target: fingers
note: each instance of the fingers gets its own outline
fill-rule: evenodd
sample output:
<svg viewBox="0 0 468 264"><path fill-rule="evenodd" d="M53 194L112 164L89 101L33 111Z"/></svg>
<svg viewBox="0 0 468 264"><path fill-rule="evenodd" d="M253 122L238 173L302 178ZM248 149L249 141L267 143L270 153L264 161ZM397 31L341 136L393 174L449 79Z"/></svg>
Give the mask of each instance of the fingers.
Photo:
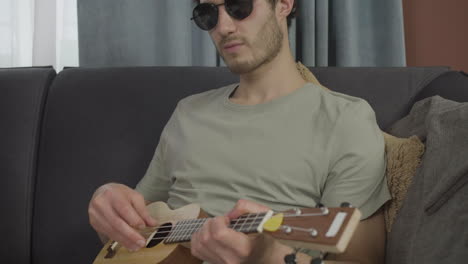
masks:
<svg viewBox="0 0 468 264"><path fill-rule="evenodd" d="M139 193L123 185L109 185L104 188L100 188L93 197L88 208L90 222L95 230L118 242L130 250L136 250L146 245L145 238L137 232L134 228L143 228L148 225L152 226L156 226L156 221L150 217L143 198Z"/></svg>
<svg viewBox="0 0 468 264"><path fill-rule="evenodd" d="M129 249L133 249L137 246L145 246L140 243L142 240L144 244L144 239L135 229L131 227L127 221L119 215L115 208L109 206L99 207L100 211L99 215L101 225L106 225L106 224L110 226L110 230L106 230L109 232L107 235L120 243Z"/></svg>
<svg viewBox="0 0 468 264"><path fill-rule="evenodd" d="M120 199L118 200L114 200L112 203L112 207L121 219L123 219L128 225L138 229L142 229L146 226L144 221L137 212L133 206L130 200Z"/></svg>
<svg viewBox="0 0 468 264"><path fill-rule="evenodd" d="M220 245L220 247L224 249L230 253L230 254L242 259L247 257L250 253L251 246L253 246L251 241L248 236L242 233L236 231L228 227L229 222L229 218L225 217L215 217L208 226L212 235L212 239Z"/></svg>
<svg viewBox="0 0 468 264"><path fill-rule="evenodd" d="M199 230L192 235L191 242L191 254L196 257L202 260L207 261L211 263L222 263L222 258L217 255L215 250L208 245L209 243L209 236L208 232L200 230ZM205 225L207 224L206 222Z"/></svg>
<svg viewBox="0 0 468 264"><path fill-rule="evenodd" d="M234 219L237 218L242 215L248 213L256 213L265 212L269 210L269 208L268 207L261 204L256 203L252 201L241 199L237 201L237 202L233 209L229 212L228 211L227 215L230 219Z"/></svg>
<svg viewBox="0 0 468 264"><path fill-rule="evenodd" d="M131 201L133 206L146 225L147 226L156 226L157 222L154 218L150 216L149 212L146 206L145 200L141 194L135 192L135 194L131 197Z"/></svg>
<svg viewBox="0 0 468 264"><path fill-rule="evenodd" d="M102 230L102 233L109 234L110 239L118 242L123 246L128 249L132 251L135 251L142 247L141 246L134 242L126 236L126 234L121 232L121 230L114 228L113 225L107 222L99 215L97 217L98 221L96 224L96 229ZM135 241L139 241L141 239L139 239Z"/></svg>
<svg viewBox="0 0 468 264"><path fill-rule="evenodd" d="M250 250L249 246L251 245L247 236L228 228L229 219L224 216L220 216L213 219L209 219L200 230L193 234L191 250L193 255L203 260L213 263L241 263L242 260L246 258Z"/></svg>

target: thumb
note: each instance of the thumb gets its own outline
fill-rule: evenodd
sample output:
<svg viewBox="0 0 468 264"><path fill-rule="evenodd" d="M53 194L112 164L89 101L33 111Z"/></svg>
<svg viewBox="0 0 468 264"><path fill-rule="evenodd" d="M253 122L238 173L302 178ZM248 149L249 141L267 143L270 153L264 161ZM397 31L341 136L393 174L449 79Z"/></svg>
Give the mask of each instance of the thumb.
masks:
<svg viewBox="0 0 468 264"><path fill-rule="evenodd" d="M132 204L142 219L145 223L146 226L155 226L158 224L156 220L151 216L145 204L145 202L140 199L135 198L133 199L132 200Z"/></svg>

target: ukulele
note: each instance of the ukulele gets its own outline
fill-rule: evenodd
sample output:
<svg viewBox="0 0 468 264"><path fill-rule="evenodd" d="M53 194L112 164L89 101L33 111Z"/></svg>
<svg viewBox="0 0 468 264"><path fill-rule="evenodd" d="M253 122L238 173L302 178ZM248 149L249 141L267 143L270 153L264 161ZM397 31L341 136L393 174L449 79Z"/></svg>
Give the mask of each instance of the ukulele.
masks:
<svg viewBox="0 0 468 264"><path fill-rule="evenodd" d="M282 243L294 247L314 249L325 252L338 253L344 252L360 220L361 214L357 208L350 207L347 203L343 203L342 207L336 208L321 207L317 208L297 208L283 212L267 212L246 214L230 221L229 227L237 231L248 234L259 233L266 233L272 236ZM173 211L163 202L155 202L148 205L150 215L162 225L155 227L148 227L139 231L147 240L145 247L136 252L131 252L122 246L118 242L112 241L107 242L96 258L94 264L125 264L129 263L150 264L160 263L165 264L183 263L188 264L199 264L203 262L199 259L194 257L190 254L189 244L192 234L202 227L207 219L205 214L197 204L190 204Z"/></svg>

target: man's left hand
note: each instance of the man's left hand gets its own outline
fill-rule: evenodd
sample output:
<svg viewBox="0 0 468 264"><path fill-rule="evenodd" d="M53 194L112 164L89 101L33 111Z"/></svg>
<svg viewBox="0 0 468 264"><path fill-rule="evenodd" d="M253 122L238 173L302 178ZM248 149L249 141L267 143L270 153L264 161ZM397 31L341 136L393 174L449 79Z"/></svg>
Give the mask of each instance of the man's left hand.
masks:
<svg viewBox="0 0 468 264"><path fill-rule="evenodd" d="M254 240L243 233L235 231L228 227L230 220L247 213L256 213L268 211L269 207L247 200L239 200L231 211L224 216L219 216L206 221L202 228L192 235L191 244L191 254L196 257L214 264L238 264L244 262L251 253L254 246Z"/></svg>

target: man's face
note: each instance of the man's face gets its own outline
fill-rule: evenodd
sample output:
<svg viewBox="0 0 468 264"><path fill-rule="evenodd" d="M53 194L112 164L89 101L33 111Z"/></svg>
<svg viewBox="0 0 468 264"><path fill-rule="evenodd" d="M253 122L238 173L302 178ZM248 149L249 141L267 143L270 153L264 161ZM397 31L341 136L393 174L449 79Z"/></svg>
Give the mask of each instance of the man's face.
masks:
<svg viewBox="0 0 468 264"><path fill-rule="evenodd" d="M282 48L283 35L278 24L275 13L270 4L267 0L253 0L253 11L248 17L240 21L234 19L226 13L224 6L219 6L219 13L218 24L209 33L219 53L229 68L233 73L240 74L251 72L263 65L268 63L276 57ZM222 0L202 1L203 2L211 2L217 4L223 3Z"/></svg>

